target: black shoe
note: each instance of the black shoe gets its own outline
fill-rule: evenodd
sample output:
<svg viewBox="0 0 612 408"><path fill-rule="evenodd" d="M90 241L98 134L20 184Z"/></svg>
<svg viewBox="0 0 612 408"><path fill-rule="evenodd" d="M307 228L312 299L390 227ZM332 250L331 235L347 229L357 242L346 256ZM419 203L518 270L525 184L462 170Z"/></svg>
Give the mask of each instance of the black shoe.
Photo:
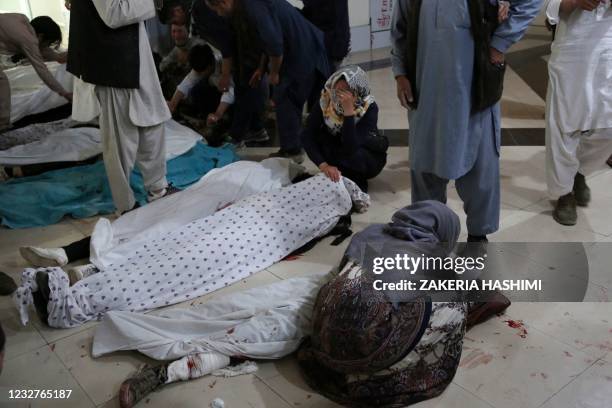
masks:
<svg viewBox="0 0 612 408"><path fill-rule="evenodd" d="M147 395L163 385L167 380L167 364L155 367L145 367L137 372L136 374L122 383L119 393L119 403L121 408L131 408L144 398Z"/></svg>
<svg viewBox="0 0 612 408"><path fill-rule="evenodd" d="M48 306L50 295L49 280L47 272L37 272L35 277L38 290L32 293L34 303L37 313L41 320L46 324L48 324Z"/></svg>
<svg viewBox="0 0 612 408"><path fill-rule="evenodd" d="M467 243L461 244L458 248L457 255L463 257L476 259L477 258L483 257L487 254L488 248L488 240L486 236L482 236L468 235Z"/></svg>
<svg viewBox="0 0 612 408"><path fill-rule="evenodd" d="M553 211L553 218L560 224L568 226L574 226L577 222L577 203L573 193L568 193L568 194L559 198Z"/></svg>
<svg viewBox="0 0 612 408"><path fill-rule="evenodd" d="M573 191L576 202L578 206L585 207L588 205L591 199L591 191L586 182L585 176L579 173L577 173L574 180Z"/></svg>
<svg viewBox="0 0 612 408"><path fill-rule="evenodd" d="M606 162L608 166L612 167L612 156L606 161L608 162Z"/></svg>
<svg viewBox="0 0 612 408"><path fill-rule="evenodd" d="M3 272L0 272L0 296L6 296L10 295L14 292L15 292L17 288L17 284L15 282L10 276Z"/></svg>

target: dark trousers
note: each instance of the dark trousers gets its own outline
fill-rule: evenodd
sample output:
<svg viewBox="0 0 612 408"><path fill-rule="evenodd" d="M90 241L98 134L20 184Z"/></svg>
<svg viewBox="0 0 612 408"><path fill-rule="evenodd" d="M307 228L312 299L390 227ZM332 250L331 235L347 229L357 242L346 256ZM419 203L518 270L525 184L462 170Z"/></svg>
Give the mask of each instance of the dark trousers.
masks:
<svg viewBox="0 0 612 408"><path fill-rule="evenodd" d="M90 255L90 246L91 238L87 237L83 239L72 243L62 248L65 250L69 262L72 262L84 259L88 259Z"/></svg>
<svg viewBox="0 0 612 408"><path fill-rule="evenodd" d="M221 94L216 87L210 85L207 78L205 78L198 82L192 89L189 95L195 110L199 116L206 118L208 114L216 112L221 98Z"/></svg>
<svg viewBox="0 0 612 408"><path fill-rule="evenodd" d="M472 169L463 176L455 180L457 192L464 204L464 209L467 216L467 228L470 235L478 236L487 235L495 232L499 229L500 207L500 180L499 155L494 139L490 137L483 137L476 161ZM435 200L445 203L447 202L447 187L449 180L441 178L434 174L411 171L411 194L413 203L426 200Z"/></svg>
<svg viewBox="0 0 612 408"><path fill-rule="evenodd" d="M367 180L374 178L382 171L386 164L386 154L376 153L364 148L360 148L350 156L345 158L340 158L336 157L326 161L331 165L335 166L339 169L343 176L348 178L357 184L363 192L368 192L368 187Z"/></svg>
<svg viewBox="0 0 612 408"><path fill-rule="evenodd" d="M257 88L252 88L247 84L235 87L235 102L233 108L233 116L230 131L231 136L236 140L242 140L248 132L256 132L264 129L265 110L267 101L269 96L269 87L267 77L264 77Z"/></svg>
<svg viewBox="0 0 612 408"><path fill-rule="evenodd" d="M287 77L282 78L281 83L273 89L273 97L276 107L276 117L281 149L287 151L296 151L301 149L301 145L300 134L302 126L302 114L304 105L311 94L317 80L317 75L314 71L313 74L301 79L295 79Z"/></svg>

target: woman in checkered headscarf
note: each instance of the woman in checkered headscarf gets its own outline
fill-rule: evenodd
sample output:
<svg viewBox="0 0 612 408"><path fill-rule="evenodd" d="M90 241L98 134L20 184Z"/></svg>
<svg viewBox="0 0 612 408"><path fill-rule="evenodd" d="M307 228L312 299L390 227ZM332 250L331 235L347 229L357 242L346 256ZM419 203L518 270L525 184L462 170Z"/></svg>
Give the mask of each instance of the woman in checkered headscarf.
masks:
<svg viewBox="0 0 612 408"><path fill-rule="evenodd" d="M309 157L330 179L337 181L344 176L356 182L362 190L367 191L367 181L380 173L386 164L387 139L379 134L377 125L378 117L378 107L370 91L367 74L358 66L348 66L340 69L329 78L321 94L320 103L314 106L302 135L302 142Z"/></svg>

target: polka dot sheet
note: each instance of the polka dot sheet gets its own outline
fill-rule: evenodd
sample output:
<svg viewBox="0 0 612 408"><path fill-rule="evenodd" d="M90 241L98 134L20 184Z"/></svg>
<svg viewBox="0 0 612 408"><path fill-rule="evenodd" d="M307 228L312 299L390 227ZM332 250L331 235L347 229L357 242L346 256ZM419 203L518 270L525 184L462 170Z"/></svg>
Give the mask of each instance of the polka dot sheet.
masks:
<svg viewBox="0 0 612 408"><path fill-rule="evenodd" d="M325 234L334 227L340 216L347 214L353 206L359 211L365 211L369 204L369 197L347 178L336 184L321 174L299 183L245 198L222 210L143 244L127 258L99 273L82 280L70 288L65 272L59 268L29 269L23 272L22 283L15 296L23 324L27 324L29 307L32 303L31 291L36 290L35 273L40 270L48 271L51 294L48 309L50 326L60 328L76 327L92 319L100 318L110 310L141 312L190 300L222 288L268 267L311 240Z"/></svg>

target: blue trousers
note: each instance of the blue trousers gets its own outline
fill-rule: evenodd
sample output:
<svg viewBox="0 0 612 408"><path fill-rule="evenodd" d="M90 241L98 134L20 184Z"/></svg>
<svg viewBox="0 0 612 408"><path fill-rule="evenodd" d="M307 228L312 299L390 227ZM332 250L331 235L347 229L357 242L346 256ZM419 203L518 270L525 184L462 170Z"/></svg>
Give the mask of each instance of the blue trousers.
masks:
<svg viewBox="0 0 612 408"><path fill-rule="evenodd" d="M499 153L495 141L495 136L491 134L484 134L481 140L477 157L473 167L463 176L455 180L457 191L464 204L464 210L467 216L467 228L470 235L479 236L491 234L499 229L500 207L500 184ZM411 171L412 187L412 203L427 200L436 200L443 203L447 203L447 187L449 180L439 177L434 174Z"/></svg>
<svg viewBox="0 0 612 408"><path fill-rule="evenodd" d="M242 140L249 131L256 132L264 129L264 119L266 104L269 94L269 88L267 76L264 76L258 87L252 88L247 84L235 87L235 102L233 106L233 117L230 132L231 136L237 140Z"/></svg>
<svg viewBox="0 0 612 408"><path fill-rule="evenodd" d="M286 150L293 151L301 149L301 143L300 136L302 125L302 114L305 103L311 94L313 88L317 82L318 77L315 71L313 74L305 78L300 79L296 79L285 76L284 79L281 75L281 82L273 89L273 97L276 107L276 116L281 149Z"/></svg>

